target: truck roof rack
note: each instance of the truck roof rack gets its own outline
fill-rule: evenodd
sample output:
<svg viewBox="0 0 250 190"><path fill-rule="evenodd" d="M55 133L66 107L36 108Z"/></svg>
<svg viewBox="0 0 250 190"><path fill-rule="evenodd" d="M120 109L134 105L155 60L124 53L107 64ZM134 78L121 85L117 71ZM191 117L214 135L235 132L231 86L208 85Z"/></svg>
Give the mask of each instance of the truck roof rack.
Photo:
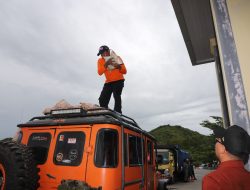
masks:
<svg viewBox="0 0 250 190"><path fill-rule="evenodd" d="M139 125L132 118L115 111L108 108L101 107L97 105L88 103L82 102L78 105L70 105L67 101L63 99L56 103L53 107L47 108L43 111L44 116L38 116L31 118L28 122L16 125L21 128L25 127L36 127L57 126L80 125L85 124L89 125L100 124L113 124L123 126L126 128L145 134L151 138L156 139L146 131L139 127Z"/></svg>
<svg viewBox="0 0 250 190"><path fill-rule="evenodd" d="M52 110L51 113L44 116L37 116L30 119L29 121L41 120L50 119L55 119L62 118L62 119L78 117L82 117L101 116L110 116L119 121L121 121L129 124L132 125L137 128L141 129L139 126L135 121L135 120L127 116L112 110L107 108L99 107L100 108L95 108L86 110L82 108L64 109L56 110ZM76 110L79 112L74 111L72 110ZM71 111L73 112L69 112L69 110ZM65 111L64 113L62 112Z"/></svg>
<svg viewBox="0 0 250 190"><path fill-rule="evenodd" d="M127 128L134 130L138 132L141 132L151 138L156 139L146 131L141 128L132 118L122 114L110 109L101 107L97 107L91 109L75 108L71 109L72 111L73 112L69 112L70 109L61 109L60 108L61 112L52 112L56 110L51 111L51 113L43 116L38 116L31 118L28 122L17 125L17 127L32 127L53 126L58 125L63 126L68 125L91 124L100 124L107 123L111 124L122 125ZM77 111L73 109L78 109Z"/></svg>

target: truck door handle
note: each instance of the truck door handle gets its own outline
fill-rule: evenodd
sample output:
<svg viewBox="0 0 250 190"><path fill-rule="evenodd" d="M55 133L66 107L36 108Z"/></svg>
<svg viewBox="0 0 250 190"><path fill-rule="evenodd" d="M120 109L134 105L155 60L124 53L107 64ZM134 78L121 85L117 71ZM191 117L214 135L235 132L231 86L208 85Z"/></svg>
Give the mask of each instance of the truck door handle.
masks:
<svg viewBox="0 0 250 190"><path fill-rule="evenodd" d="M46 174L48 177L52 179L56 179L56 177L55 177L50 174Z"/></svg>

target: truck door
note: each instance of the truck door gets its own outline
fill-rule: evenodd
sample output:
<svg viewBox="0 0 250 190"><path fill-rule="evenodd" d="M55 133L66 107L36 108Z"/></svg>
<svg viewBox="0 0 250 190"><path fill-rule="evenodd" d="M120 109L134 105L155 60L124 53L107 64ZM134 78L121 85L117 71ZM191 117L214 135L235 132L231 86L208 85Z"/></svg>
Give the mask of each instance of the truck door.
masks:
<svg viewBox="0 0 250 190"><path fill-rule="evenodd" d="M142 144L141 135L132 131L128 131L127 138L127 144L128 160L127 158L128 163L125 163L125 190L131 190L138 189L138 190L142 189L146 189L144 185L145 180L145 176L144 169L142 163Z"/></svg>
<svg viewBox="0 0 250 190"><path fill-rule="evenodd" d="M28 146L32 148L35 160L38 165L44 165L48 158L48 154L55 131L56 130L48 128L50 129L43 130L38 128L39 129L29 129L25 130L24 137L23 135L22 142L23 144L27 144Z"/></svg>
<svg viewBox="0 0 250 190"><path fill-rule="evenodd" d="M147 190L154 190L155 180L154 182L155 174L155 168L153 156L153 145L152 141L148 140L147 139L147 144L146 161L146 175L145 173L146 178Z"/></svg>
<svg viewBox="0 0 250 190"><path fill-rule="evenodd" d="M84 150L88 147L89 143L90 131L90 126L83 127L81 126L69 126L48 130L41 134L41 130L37 131L32 130L32 132L29 137L27 144L37 150L36 155L38 159L39 157L39 145L43 147L47 146L47 155L44 160L40 160L38 167L40 168L40 186L38 190L49 190L56 189L63 179L73 179L78 180L85 181L85 175L87 159L87 155ZM41 143L41 139L47 139L46 144L45 142Z"/></svg>
<svg viewBox="0 0 250 190"><path fill-rule="evenodd" d="M110 190L121 189L121 181L122 177L121 172L122 168L121 159L121 149L119 145L121 145L121 130L119 126L108 124L97 124L93 126L91 136L91 140L90 144L92 148L89 154L87 169L86 180L90 186L96 188L100 187L104 190Z"/></svg>

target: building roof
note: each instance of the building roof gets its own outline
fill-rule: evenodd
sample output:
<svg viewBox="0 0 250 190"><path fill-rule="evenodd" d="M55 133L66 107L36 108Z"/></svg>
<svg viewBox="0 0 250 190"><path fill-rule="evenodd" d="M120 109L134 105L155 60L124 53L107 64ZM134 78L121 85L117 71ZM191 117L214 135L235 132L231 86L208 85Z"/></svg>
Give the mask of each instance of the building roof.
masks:
<svg viewBox="0 0 250 190"><path fill-rule="evenodd" d="M205 63L214 62L214 56L210 52L210 39L215 38L215 34L212 17L212 14L210 6L210 0L171 0L183 37L188 50L189 55L192 63L192 65L197 65Z"/></svg>

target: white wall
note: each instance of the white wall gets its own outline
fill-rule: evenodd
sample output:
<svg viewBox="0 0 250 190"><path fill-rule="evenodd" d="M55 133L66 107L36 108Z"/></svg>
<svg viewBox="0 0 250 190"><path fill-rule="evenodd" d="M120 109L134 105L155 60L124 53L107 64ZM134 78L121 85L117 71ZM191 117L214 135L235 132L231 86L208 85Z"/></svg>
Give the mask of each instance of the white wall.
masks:
<svg viewBox="0 0 250 190"><path fill-rule="evenodd" d="M248 106L248 110L250 113L250 1L248 0L228 0L227 3L229 13L234 37L237 49L238 58L240 64L244 87Z"/></svg>

